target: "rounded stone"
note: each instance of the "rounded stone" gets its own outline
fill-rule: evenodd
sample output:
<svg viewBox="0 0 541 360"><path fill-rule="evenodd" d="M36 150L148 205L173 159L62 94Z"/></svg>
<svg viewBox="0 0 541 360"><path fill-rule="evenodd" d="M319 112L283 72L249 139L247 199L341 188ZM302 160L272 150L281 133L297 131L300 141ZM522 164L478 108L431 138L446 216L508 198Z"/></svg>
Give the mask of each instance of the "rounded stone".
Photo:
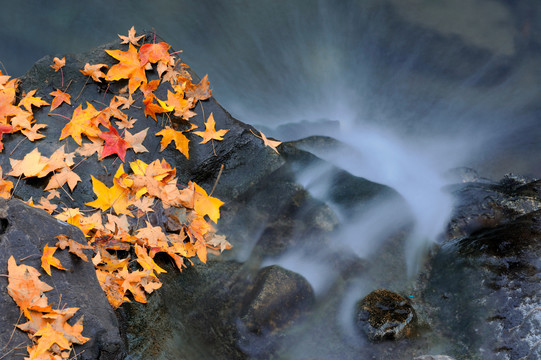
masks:
<svg viewBox="0 0 541 360"><path fill-rule="evenodd" d="M371 341L392 340L396 340L410 336L417 321L417 317L413 308L405 298L391 291L384 289L378 289L369 294L357 303L356 316L356 325Z"/></svg>

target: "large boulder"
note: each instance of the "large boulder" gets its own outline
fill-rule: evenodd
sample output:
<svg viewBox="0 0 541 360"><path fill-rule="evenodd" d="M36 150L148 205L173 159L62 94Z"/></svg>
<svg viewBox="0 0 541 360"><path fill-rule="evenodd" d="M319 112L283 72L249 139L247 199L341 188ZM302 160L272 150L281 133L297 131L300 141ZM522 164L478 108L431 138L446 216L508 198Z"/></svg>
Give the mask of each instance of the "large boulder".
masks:
<svg viewBox="0 0 541 360"><path fill-rule="evenodd" d="M58 221L42 210L31 207L15 199L10 200L0 199L0 267L5 274L8 260L12 255L18 264L24 264L41 270L41 280L52 286L53 290L46 293L50 304L54 303L53 308L63 308L78 307L79 309L70 322L72 326L78 318L84 316L82 335L91 339L83 345L74 345L74 349L80 359L95 360L116 360L123 359L125 355L125 346L119 331L117 318L97 280L93 264L82 260L66 251L56 251L55 256L68 271L61 271L53 268L51 277L47 276L41 268L40 256L45 245L53 246L57 241L56 236L65 235L81 244L86 244L85 237L79 229L64 222ZM3 345L0 354L3 359L21 359L20 351L14 349L32 344L28 336L21 331L13 329L15 325L26 322L7 290L8 281L7 277L0 277L0 341ZM91 255L87 249L87 255Z"/></svg>
<svg viewBox="0 0 541 360"><path fill-rule="evenodd" d="M541 317L541 284L539 280L541 251L541 211L539 207L541 196L539 181L531 181L508 175L499 182L481 182L458 185L455 191L459 205L452 220L448 238L430 261L428 278L419 301L429 310L432 328L443 336L449 354L457 358L502 359L516 359L539 358L541 354L541 331L539 325Z"/></svg>

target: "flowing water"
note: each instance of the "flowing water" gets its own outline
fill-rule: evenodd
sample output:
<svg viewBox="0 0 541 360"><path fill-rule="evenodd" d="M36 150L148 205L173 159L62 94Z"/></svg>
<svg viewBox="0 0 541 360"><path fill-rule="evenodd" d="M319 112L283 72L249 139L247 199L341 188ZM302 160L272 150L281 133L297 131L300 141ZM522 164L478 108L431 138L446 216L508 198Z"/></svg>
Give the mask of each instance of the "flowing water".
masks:
<svg viewBox="0 0 541 360"><path fill-rule="evenodd" d="M459 6L454 1L398 0L318 0L142 1L44 2L33 0L23 2L9 1L2 3L0 57L9 75L20 76L43 55L81 52L114 39L117 34L125 34L133 24L137 30L154 30L177 50L183 49L182 58L200 75L209 74L215 98L238 119L263 129L278 139L293 140L310 135L332 136L347 145L347 150L313 153L354 175L392 187L406 200L415 218L415 226L405 255L410 273L415 274L422 249L437 239L448 219L453 201L441 189L452 180L446 174L455 167L470 166L478 170L481 176L498 177L508 172L541 177L541 149L539 119L541 92L540 81L541 31L535 21L541 10L535 2L523 1L520 5L504 0L464 0ZM382 203L365 217L345 220L340 241L361 257L368 257L392 224L401 224L400 214L393 214L393 204ZM293 253L273 260L306 276L318 294L324 293L334 277ZM298 175L298 180L316 196L326 200L326 184L319 181L318 168Z"/></svg>

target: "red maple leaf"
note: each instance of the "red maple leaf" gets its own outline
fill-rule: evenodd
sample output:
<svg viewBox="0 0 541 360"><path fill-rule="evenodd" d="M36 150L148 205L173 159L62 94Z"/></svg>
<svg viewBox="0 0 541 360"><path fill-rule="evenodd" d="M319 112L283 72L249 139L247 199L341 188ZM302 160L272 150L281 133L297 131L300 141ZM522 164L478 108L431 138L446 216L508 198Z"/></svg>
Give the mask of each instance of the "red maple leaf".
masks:
<svg viewBox="0 0 541 360"><path fill-rule="evenodd" d="M99 137L105 141L104 147L102 153L100 160L112 154L117 154L124 163L125 154L127 150L130 146L130 144L122 138L120 136L117 131L113 126L109 126L109 131L100 133Z"/></svg>

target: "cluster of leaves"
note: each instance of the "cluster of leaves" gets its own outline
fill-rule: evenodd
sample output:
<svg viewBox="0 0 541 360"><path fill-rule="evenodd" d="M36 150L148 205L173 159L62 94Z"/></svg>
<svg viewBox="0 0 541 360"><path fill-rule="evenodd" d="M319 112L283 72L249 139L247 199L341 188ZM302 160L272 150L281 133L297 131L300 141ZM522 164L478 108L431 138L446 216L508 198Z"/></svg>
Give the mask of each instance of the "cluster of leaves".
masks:
<svg viewBox="0 0 541 360"><path fill-rule="evenodd" d="M28 321L16 327L27 333L33 341L33 346L27 346L29 357L24 359L59 360L69 358L73 344L83 344L90 340L82 335L83 326L82 324L84 315L80 317L74 325L67 323L79 309L75 307L59 309L53 309L44 293L53 289L52 287L39 279L40 273L33 267L22 264L18 266L12 255L8 261L8 293L20 308ZM44 254L41 262L46 262L49 255ZM46 253L50 252L50 248L46 248Z"/></svg>
<svg viewBox="0 0 541 360"><path fill-rule="evenodd" d="M77 105L62 131L59 141L71 137L79 147L68 153L63 144L48 157L42 155L37 147L20 159L10 159L11 168L4 177L0 168L0 197L9 198L14 190L13 182L5 177L49 178L45 190L49 194L37 200L29 199L28 204L45 209L59 219L79 227L88 239L87 246L61 235L55 246L46 245L43 250L42 267L51 276L51 266L61 270L67 270L54 255L57 248L66 249L86 261L85 249L93 250L92 261L96 268L97 279L114 309L130 299L145 303L147 295L162 286L157 274L166 272L153 260L158 252L168 255L181 271L185 260L195 256L205 263L209 252L217 253L232 247L223 236L217 234L213 224L219 220L222 202L191 181L185 186L178 183L175 170L164 160L156 160L148 164L138 159L129 163L129 173L121 163L116 171L112 184L107 185L92 176L92 185L97 198L87 204L93 211L64 206L61 210L54 200L60 197L59 189L71 198L65 184L71 193L82 180L75 170L82 161L96 153L99 160L116 155L123 163L128 150L138 153L147 152L144 143L149 127L133 135L129 131L137 120L129 118L122 110L129 109L140 91L145 115L157 121L156 114L167 116L170 124L154 135L161 136L161 152L173 142L180 153L189 158L189 140L184 134L190 130L202 138L201 143L222 140L228 129L216 130L212 112L206 121L204 131L192 131L198 127L191 122L196 104L212 96L207 75L198 83L193 83L186 66L169 53L170 46L164 42L139 45L140 38L132 27L127 37L120 36L128 46L128 50L105 50L120 62L110 67L105 64L85 64L82 73L97 82L127 80L129 84L113 97L107 107L98 110L90 103ZM64 359L71 344L84 344L82 317L72 326L67 323L78 308L52 310L44 294L52 288L38 279L39 271L27 265L17 266L14 259L9 259L9 292L30 322L17 327L29 333L36 345L28 348L30 359ZM50 104L35 95L37 89L17 97L19 80L0 73L0 152L2 134L21 132L31 142L44 138L39 132L48 125L35 123L32 107L43 107ZM53 90L49 115L64 116L51 112L61 106L71 105L71 97L66 90ZM166 216L167 222L153 227L147 215L157 209ZM172 127L171 116L187 123L186 130L180 131ZM51 67L62 74L62 88L64 59L55 58ZM159 99L153 92L162 86L168 86L167 99ZM147 81L146 70L157 70L160 79ZM275 151L280 142L270 143L261 132L259 137Z"/></svg>
<svg viewBox="0 0 541 360"><path fill-rule="evenodd" d="M154 135L161 136L161 152L174 142L175 148L189 160L189 140L184 133L191 131L202 138L201 144L222 140L228 129L216 130L213 113L206 119L204 131L192 131L198 127L191 122L196 104L212 96L207 75L198 83L193 83L186 65L169 53L170 46L164 42L138 45L143 36L137 36L133 26L127 37L119 35L128 47L127 51L106 49L107 54L120 62L110 67L105 64L86 64L80 72L97 82L127 80L128 85L113 96L107 107L98 110L88 102L75 108L70 118L51 112L61 106L71 105L71 97L66 88L53 91L49 115L65 117L68 121L62 130L59 142L71 137L79 148L67 153L63 144L48 157L41 154L37 147L20 159L9 158L11 168L4 177L0 168L0 197L11 198L14 184L6 176L17 178L49 178L45 190L48 194L35 201L31 197L26 203L46 210L58 219L79 227L89 243L84 245L61 235L54 246L45 245L41 261L43 270L51 276L51 267L68 271L54 255L56 249L67 249L84 261L90 261L83 250L93 250L92 261L96 269L97 279L114 309L130 299L144 303L147 296L162 285L157 275L166 271L153 260L158 252L167 255L181 272L185 261L195 256L205 263L209 252L218 253L232 247L223 236L217 234L213 224L219 220L222 202L191 181L185 186L178 183L175 169L163 159L146 163L138 159L129 163L128 174L123 163L117 168L112 183L108 186L91 175L94 192L97 198L85 205L95 210L82 209L66 206L60 209L55 199L60 198L60 190L73 200L65 185L71 193L82 180L75 170L80 163L95 154L99 160L116 155L124 163L127 151L132 150L136 154L148 151L144 144L149 128L133 134L129 131L137 120L129 118L123 111L134 105L139 90L145 116L157 121L156 115L161 114L169 119L169 124ZM78 309L73 308L53 310L43 293L53 289L39 279L39 271L27 265L18 266L11 257L8 270L9 282L8 291L29 321L16 327L27 332L34 342L34 347L28 347L29 359L59 359L67 357L72 344L82 344L89 339L82 336L82 316L73 326L66 323ZM32 109L50 105L35 94L37 89L17 97L19 80L0 73L0 151L2 151L2 134L21 132L31 142L45 138L39 132L47 124L36 124ZM63 88L65 59L54 58L51 68L61 73ZM148 215L156 210L165 216L165 223L152 225ZM163 86L168 86L167 99L159 99L153 92ZM275 151L280 142L269 140L261 133L258 137ZM185 122L184 131L174 129L171 116ZM147 81L146 70L157 70L159 79Z"/></svg>

